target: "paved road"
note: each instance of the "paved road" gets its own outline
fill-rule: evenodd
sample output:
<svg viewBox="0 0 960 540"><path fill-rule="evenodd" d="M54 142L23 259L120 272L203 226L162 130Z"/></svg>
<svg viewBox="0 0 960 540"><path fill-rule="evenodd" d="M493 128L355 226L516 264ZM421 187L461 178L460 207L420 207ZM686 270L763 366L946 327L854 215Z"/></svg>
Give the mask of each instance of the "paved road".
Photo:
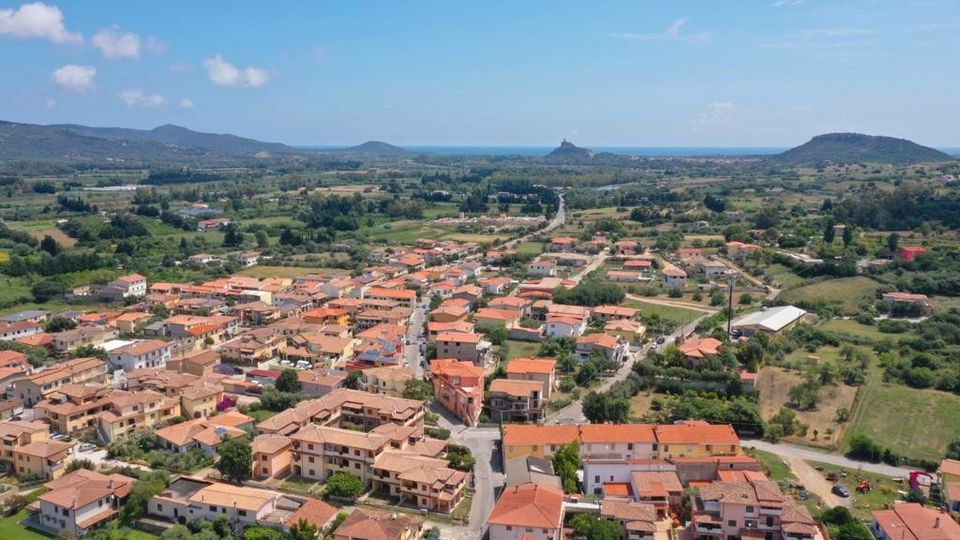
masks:
<svg viewBox="0 0 960 540"><path fill-rule="evenodd" d="M423 367L421 363L426 356L421 351L421 347L425 345L425 330L424 323L428 306L428 301L424 300L419 303L413 312L407 326L407 343L405 346L404 354L407 367L414 375L417 379L422 379L424 375Z"/></svg>
<svg viewBox="0 0 960 540"><path fill-rule="evenodd" d="M648 344L630 353L629 357L613 376L603 378L601 384L592 390L601 393L607 391L615 383L626 378L631 371L635 363L642 360L653 348L662 349L675 341L678 336L691 332L696 328L697 324L710 314L706 313L680 327L665 337L664 343L658 345ZM582 407L582 399L577 399L566 407L547 416L544 422L551 424L556 423L565 424L586 422Z"/></svg>
<svg viewBox="0 0 960 540"><path fill-rule="evenodd" d="M862 470L891 477L898 477L907 478L912 469L892 466L880 463L872 463L853 460L842 455L823 452L811 448L782 443L772 443L761 440L742 440L742 446L769 452L777 455L784 459L791 458L809 461L816 461L849 468Z"/></svg>

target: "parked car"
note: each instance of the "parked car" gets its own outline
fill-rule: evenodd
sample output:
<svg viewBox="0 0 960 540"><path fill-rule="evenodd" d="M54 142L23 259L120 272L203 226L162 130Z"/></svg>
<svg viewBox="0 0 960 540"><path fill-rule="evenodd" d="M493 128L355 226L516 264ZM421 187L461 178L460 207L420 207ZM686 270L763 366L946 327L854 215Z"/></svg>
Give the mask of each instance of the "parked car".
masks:
<svg viewBox="0 0 960 540"><path fill-rule="evenodd" d="M838 474L834 472L831 472L826 475L826 479L831 482L836 482L840 479Z"/></svg>
<svg viewBox="0 0 960 540"><path fill-rule="evenodd" d="M836 495L841 497L846 498L850 496L849 490L842 486L838 484L832 487L831 492Z"/></svg>
<svg viewBox="0 0 960 540"><path fill-rule="evenodd" d="M83 443L77 446L77 448L79 452L87 452L92 451L96 449L96 445L95 445L91 443Z"/></svg>

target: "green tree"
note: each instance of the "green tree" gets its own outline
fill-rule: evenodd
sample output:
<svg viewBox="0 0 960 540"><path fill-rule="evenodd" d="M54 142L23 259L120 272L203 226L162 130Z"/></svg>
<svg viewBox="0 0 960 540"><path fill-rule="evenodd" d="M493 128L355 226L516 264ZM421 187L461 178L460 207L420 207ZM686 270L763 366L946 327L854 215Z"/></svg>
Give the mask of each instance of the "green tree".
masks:
<svg viewBox="0 0 960 540"><path fill-rule="evenodd" d="M405 383L402 395L403 398L423 401L430 401L433 397L433 390L431 385L422 379L410 379Z"/></svg>
<svg viewBox="0 0 960 540"><path fill-rule="evenodd" d="M302 518L296 523L290 527L290 531L287 540L316 540L320 532L317 526Z"/></svg>
<svg viewBox="0 0 960 540"><path fill-rule="evenodd" d="M292 368L288 368L283 370L277 379L275 386L276 390L281 392L296 393L301 391L301 383L300 383L297 370Z"/></svg>
<svg viewBox="0 0 960 540"><path fill-rule="evenodd" d="M895 233L892 233L886 237L886 245L888 250L892 252L892 251L896 251L899 245L899 234Z"/></svg>
<svg viewBox="0 0 960 540"><path fill-rule="evenodd" d="M246 528L245 528L241 536L242 540L284 540L284 536L282 532L276 529L260 526L251 526ZM310 540L315 540L315 536Z"/></svg>
<svg viewBox="0 0 960 540"><path fill-rule="evenodd" d="M323 494L325 498L334 497L349 499L354 499L360 496L365 491L365 485L361 479L353 475L346 473L339 472L333 474L328 478L324 487Z"/></svg>
<svg viewBox="0 0 960 540"><path fill-rule="evenodd" d="M250 478L252 471L253 462L251 446L246 437L236 437L220 444L217 450L220 457L219 462L218 460L213 467L228 479L238 483Z"/></svg>
<svg viewBox="0 0 960 540"><path fill-rule="evenodd" d="M847 247L851 246L853 243L855 238L853 225L848 224L843 230L842 239L844 246Z"/></svg>
<svg viewBox="0 0 960 540"><path fill-rule="evenodd" d="M609 520L599 518L591 513L578 513L571 519L570 524L572 528L578 537L585 538L589 540L618 540L620 537L620 527L616 522Z"/></svg>
<svg viewBox="0 0 960 540"><path fill-rule="evenodd" d="M145 476L145 478L136 480L126 501L121 507L119 513L119 518L122 524L129 524L146 513L148 503L151 497L162 492L167 485L168 476L164 473L160 472L155 472Z"/></svg>
<svg viewBox="0 0 960 540"><path fill-rule="evenodd" d="M255 233L255 237L257 245L261 249L269 247L270 243L269 242L269 238L267 234L264 230L260 229Z"/></svg>
<svg viewBox="0 0 960 540"><path fill-rule="evenodd" d="M356 390L360 388L360 383L363 374L361 370L357 370L349 373L346 378L344 382L344 387L350 389Z"/></svg>
<svg viewBox="0 0 960 540"><path fill-rule="evenodd" d="M57 241L49 235L45 235L41 241L39 245L40 249L54 256L61 252L61 247Z"/></svg>
<svg viewBox="0 0 960 540"><path fill-rule="evenodd" d="M835 239L835 223L833 219L826 219L824 226L823 235L823 239L826 244L832 244Z"/></svg>
<svg viewBox="0 0 960 540"><path fill-rule="evenodd" d="M552 460L555 472L559 477L564 490L569 493L579 493L577 473L580 466L579 443L575 441L569 444L563 445L554 453Z"/></svg>

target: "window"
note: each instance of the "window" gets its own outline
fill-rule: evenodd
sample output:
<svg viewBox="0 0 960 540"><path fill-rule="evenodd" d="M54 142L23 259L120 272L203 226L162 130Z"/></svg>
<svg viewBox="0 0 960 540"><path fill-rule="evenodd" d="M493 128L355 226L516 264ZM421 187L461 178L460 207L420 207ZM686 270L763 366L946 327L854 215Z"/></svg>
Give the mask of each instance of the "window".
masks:
<svg viewBox="0 0 960 540"><path fill-rule="evenodd" d="M735 520L728 520L728 526L735 527L737 526L737 521Z"/></svg>
<svg viewBox="0 0 960 540"><path fill-rule="evenodd" d="M159 502L156 506L158 511L162 512L163 511L163 507L161 503L160 505Z"/></svg>
<svg viewBox="0 0 960 540"><path fill-rule="evenodd" d="M595 483L599 483L600 482L600 478L599 475L595 475L594 480Z"/></svg>
<svg viewBox="0 0 960 540"><path fill-rule="evenodd" d="M774 526L774 519L772 516L768 516L766 519L766 524L769 528L770 527Z"/></svg>
<svg viewBox="0 0 960 540"><path fill-rule="evenodd" d="M244 516L244 518L247 514L247 511L245 510L239 510L238 513L240 516Z"/></svg>
<svg viewBox="0 0 960 540"><path fill-rule="evenodd" d="M216 512L217 508L215 505L209 505L208 509L212 512Z"/></svg>
<svg viewBox="0 0 960 540"><path fill-rule="evenodd" d="M753 506L746 506L746 513L752 513L755 511Z"/></svg>

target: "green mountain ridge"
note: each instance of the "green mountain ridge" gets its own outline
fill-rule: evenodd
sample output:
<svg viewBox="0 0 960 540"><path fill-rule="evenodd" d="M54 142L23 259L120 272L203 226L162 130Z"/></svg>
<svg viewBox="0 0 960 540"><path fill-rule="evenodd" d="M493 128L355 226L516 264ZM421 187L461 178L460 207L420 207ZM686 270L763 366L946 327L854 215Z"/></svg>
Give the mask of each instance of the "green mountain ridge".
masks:
<svg viewBox="0 0 960 540"><path fill-rule="evenodd" d="M802 166L817 166L827 163L850 163L869 162L900 165L928 162L950 161L956 159L951 156L938 150L918 144L908 140L884 136L875 136L856 133L830 133L816 136L805 143L768 159L781 165Z"/></svg>

